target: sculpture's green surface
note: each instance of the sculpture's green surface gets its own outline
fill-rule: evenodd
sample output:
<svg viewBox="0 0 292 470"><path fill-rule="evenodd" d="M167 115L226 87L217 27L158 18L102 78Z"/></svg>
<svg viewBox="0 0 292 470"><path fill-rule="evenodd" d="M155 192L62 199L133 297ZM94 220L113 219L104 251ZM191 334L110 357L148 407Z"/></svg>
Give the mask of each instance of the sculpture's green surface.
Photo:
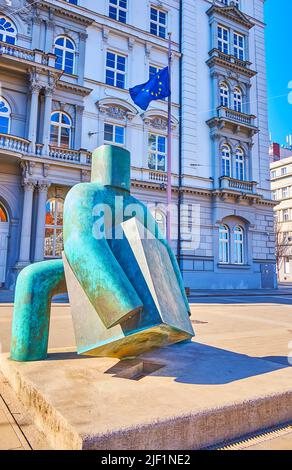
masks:
<svg viewBox="0 0 292 470"><path fill-rule="evenodd" d="M91 183L84 183L74 186L67 195L64 208L64 253L69 266L94 310L102 322L104 328L109 329L126 322L130 318L143 315L143 303L138 294L139 289L135 287L135 275L130 283L132 266L123 269L118 259L124 263L123 256L117 256L120 241L118 235L121 230L121 223L134 217L151 232L154 237L159 239L169 255L170 265L178 284L184 307L183 315L190 311L178 266L172 251L165 240L161 239L158 226L145 206L130 194L130 155L128 151L114 146L102 146L94 152L93 159ZM63 262L59 260L32 265L22 271L17 281L11 349L11 359L23 361L45 359L47 351L50 303L52 295L65 290ZM185 336L179 336L180 340L191 336L191 326ZM149 328L154 326L149 319ZM127 336L131 336L131 331L127 331ZM86 311L82 313L86 320ZM121 240L121 250L123 245Z"/></svg>

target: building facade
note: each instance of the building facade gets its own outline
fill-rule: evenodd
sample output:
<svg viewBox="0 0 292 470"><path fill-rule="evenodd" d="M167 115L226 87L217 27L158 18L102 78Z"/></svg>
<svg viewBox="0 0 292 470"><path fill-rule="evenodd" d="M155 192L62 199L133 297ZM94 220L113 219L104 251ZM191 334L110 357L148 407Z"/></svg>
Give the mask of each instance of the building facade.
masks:
<svg viewBox="0 0 292 470"><path fill-rule="evenodd" d="M278 278L280 282L292 282L292 150L290 150L290 156L285 156L271 163L271 176L272 198L277 204L274 209L275 213L275 234L276 254ZM285 149L289 153L289 149Z"/></svg>
<svg viewBox="0 0 292 470"><path fill-rule="evenodd" d="M268 147L269 141L265 100L266 94L263 0L220 1L200 0L155 0L151 1L123 0L77 0L28 1L15 0L9 6L5 0L0 0L0 281L0 289L14 289L18 272L31 262L60 257L62 249L62 219L64 199L72 185L90 180L91 151L105 142L123 146L131 151L132 192L149 205L163 232L165 223L167 148L167 102L163 100L154 101L144 113L131 102L127 88L140 83L167 65L168 55L167 33L172 32L172 166L173 204L177 207L172 216L172 246L178 257L186 287L192 289L215 288L248 288L271 287L275 286L275 263L273 233L273 203L270 192Z"/></svg>

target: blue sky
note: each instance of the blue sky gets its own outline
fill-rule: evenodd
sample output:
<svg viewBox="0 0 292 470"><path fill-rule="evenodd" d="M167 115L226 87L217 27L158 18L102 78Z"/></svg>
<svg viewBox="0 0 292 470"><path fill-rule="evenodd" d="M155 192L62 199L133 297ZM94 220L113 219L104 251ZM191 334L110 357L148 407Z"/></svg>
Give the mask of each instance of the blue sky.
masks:
<svg viewBox="0 0 292 470"><path fill-rule="evenodd" d="M292 134L292 50L291 46L292 32L292 0L266 0L265 5L265 21L267 25L266 34L267 77L268 83L269 126L273 141L277 142L281 144L285 142L286 135ZM288 100L289 90L291 93L291 105ZM291 88L288 87L290 81Z"/></svg>

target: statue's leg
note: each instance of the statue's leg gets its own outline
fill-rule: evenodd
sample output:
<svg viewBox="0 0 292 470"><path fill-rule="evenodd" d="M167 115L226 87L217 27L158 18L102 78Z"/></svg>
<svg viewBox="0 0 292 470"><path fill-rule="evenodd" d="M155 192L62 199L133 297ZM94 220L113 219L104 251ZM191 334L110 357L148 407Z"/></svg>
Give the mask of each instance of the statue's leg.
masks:
<svg viewBox="0 0 292 470"><path fill-rule="evenodd" d="M21 271L18 277L16 287L12 329L11 350L11 359L18 361L33 361L45 359L47 355L50 317L51 300L54 295L67 292L63 264L63 260L51 260L30 265Z"/></svg>

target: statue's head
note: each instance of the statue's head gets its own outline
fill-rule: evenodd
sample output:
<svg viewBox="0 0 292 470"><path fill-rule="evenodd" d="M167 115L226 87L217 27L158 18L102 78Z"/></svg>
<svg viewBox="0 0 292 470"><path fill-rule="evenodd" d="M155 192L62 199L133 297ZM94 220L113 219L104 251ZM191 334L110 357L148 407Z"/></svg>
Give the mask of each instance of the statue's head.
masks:
<svg viewBox="0 0 292 470"><path fill-rule="evenodd" d="M130 191L130 152L120 147L112 145L104 145L94 150L92 158L92 166L91 181L96 182L104 186L110 186L125 190Z"/></svg>

